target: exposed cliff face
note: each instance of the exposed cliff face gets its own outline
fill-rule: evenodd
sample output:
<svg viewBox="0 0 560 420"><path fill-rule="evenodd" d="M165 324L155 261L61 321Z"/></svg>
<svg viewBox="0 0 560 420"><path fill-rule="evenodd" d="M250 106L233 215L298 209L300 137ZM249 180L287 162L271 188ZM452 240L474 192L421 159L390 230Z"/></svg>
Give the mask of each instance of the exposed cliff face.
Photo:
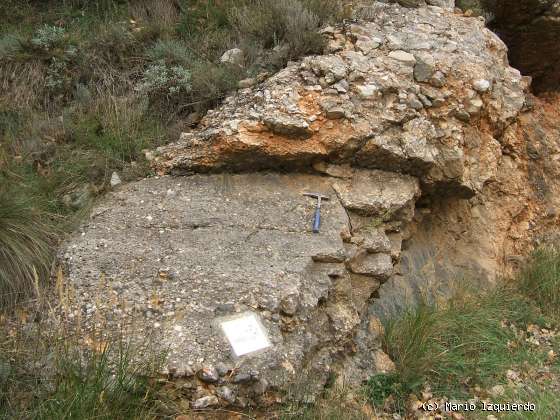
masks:
<svg viewBox="0 0 560 420"><path fill-rule="evenodd" d="M158 149L153 165L162 176L126 186L108 197L62 254L70 283L75 287L74 313L88 333L102 325L109 331L131 325L131 337L136 343L155 336L155 349L170 348L168 375L178 381L195 406L270 401L275 392L285 390L304 376L306 393L318 392L333 371L352 384L359 383L380 368L374 361L382 357L376 335L377 319L397 310L421 291L445 291L453 280L472 275L486 283L514 268L538 236L557 223L560 134L554 123L558 117L555 105L528 95L529 80L508 65L506 45L478 19L455 14L450 8L428 7L409 9L396 4L374 3L359 12L368 19L324 29L329 53L294 63L259 86L240 90L203 119L200 127L183 135L177 143ZM232 357L228 342L215 326L219 319L248 311L259 316L273 345L265 351L239 358ZM323 208L323 226L319 235L310 232L315 204L301 194L313 190L330 196ZM192 175L176 179L170 175Z"/></svg>

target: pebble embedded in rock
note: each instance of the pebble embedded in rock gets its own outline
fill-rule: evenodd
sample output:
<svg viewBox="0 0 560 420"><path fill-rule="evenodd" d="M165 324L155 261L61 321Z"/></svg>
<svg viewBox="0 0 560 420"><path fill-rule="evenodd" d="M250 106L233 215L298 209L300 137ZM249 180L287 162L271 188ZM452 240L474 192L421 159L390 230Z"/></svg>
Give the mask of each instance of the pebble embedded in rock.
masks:
<svg viewBox="0 0 560 420"><path fill-rule="evenodd" d="M471 118L471 116L468 112L463 109L457 109L454 114L457 119L463 122L469 122Z"/></svg>
<svg viewBox="0 0 560 420"><path fill-rule="evenodd" d="M223 376L227 375L228 372L232 370L231 367L230 367L224 363L220 362L221 363L216 364L216 370L220 376L224 377Z"/></svg>
<svg viewBox="0 0 560 420"><path fill-rule="evenodd" d="M250 374L246 373L238 373L232 378L232 382L235 384L240 384L249 382L252 378Z"/></svg>
<svg viewBox="0 0 560 420"><path fill-rule="evenodd" d="M218 396L226 401L231 404L235 403L236 397L236 393L232 388L227 386L225 386L218 388L216 392Z"/></svg>
<svg viewBox="0 0 560 420"><path fill-rule="evenodd" d="M416 95L411 93L412 94L409 94L407 99L408 103L408 104L412 109L419 110L423 109L424 107L423 103L420 101Z"/></svg>
<svg viewBox="0 0 560 420"><path fill-rule="evenodd" d="M444 74L440 71L436 71L430 79L430 84L435 87L440 88L444 86L446 82L446 79Z"/></svg>
<svg viewBox="0 0 560 420"><path fill-rule="evenodd" d="M368 99L376 95L379 89L376 85L372 84L367 84L369 85L363 85L357 86L358 93L361 98L364 99Z"/></svg>
<svg viewBox="0 0 560 420"><path fill-rule="evenodd" d="M280 305L280 309L285 315L294 316L297 311L299 304L299 300L298 296L294 294L289 294L291 295L286 296L281 300Z"/></svg>
<svg viewBox="0 0 560 420"><path fill-rule="evenodd" d="M255 395L263 395L267 390L269 385L267 381L264 379L260 379L255 383L253 387L253 391Z"/></svg>
<svg viewBox="0 0 560 420"><path fill-rule="evenodd" d="M479 115L484 105L484 103L479 97L475 97L468 100L467 101L465 105L466 105L466 110L469 114L474 115Z"/></svg>
<svg viewBox="0 0 560 420"><path fill-rule="evenodd" d="M214 383L218 381L219 379L219 374L216 368L209 366L210 367L205 367L200 370L197 374L198 378L202 381L208 383Z"/></svg>
<svg viewBox="0 0 560 420"><path fill-rule="evenodd" d="M428 82L433 75L435 70L433 64L429 63L429 62L422 59L417 59L417 62L414 67L414 76L417 82Z"/></svg>
<svg viewBox="0 0 560 420"><path fill-rule="evenodd" d="M491 87L491 83L487 80L483 79L478 79L473 82L473 87L476 91L480 93L484 93L488 91Z"/></svg>
<svg viewBox="0 0 560 420"><path fill-rule="evenodd" d="M326 116L327 118L332 120L344 118L345 114L344 110L342 108L338 107L334 107L329 109L326 111Z"/></svg>
<svg viewBox="0 0 560 420"><path fill-rule="evenodd" d="M417 61L413 54L400 50L395 50L397 51L391 51L388 56L404 64L409 66L413 66L415 65Z"/></svg>
<svg viewBox="0 0 560 420"><path fill-rule="evenodd" d="M216 406L220 403L219 402L218 398L214 395L208 395L210 396L205 396L198 399L192 403L192 408L195 409L202 409Z"/></svg>

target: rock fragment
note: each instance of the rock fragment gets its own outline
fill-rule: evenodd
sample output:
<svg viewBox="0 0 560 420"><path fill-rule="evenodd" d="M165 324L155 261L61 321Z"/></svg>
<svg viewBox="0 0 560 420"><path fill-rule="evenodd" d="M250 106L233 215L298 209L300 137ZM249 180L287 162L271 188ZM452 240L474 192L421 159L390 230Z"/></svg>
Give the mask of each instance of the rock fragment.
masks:
<svg viewBox="0 0 560 420"><path fill-rule="evenodd" d="M210 396L205 396L198 399L192 403L192 408L196 410L210 407L214 407L219 405L219 401L217 397L214 395L208 395Z"/></svg>
<svg viewBox="0 0 560 420"><path fill-rule="evenodd" d="M373 254L367 253L360 253L349 261L348 265L351 272L357 274L374 277L380 280L386 280L393 273L393 265L390 255L382 253Z"/></svg>
<svg viewBox="0 0 560 420"><path fill-rule="evenodd" d="M478 79L473 82L473 87L476 91L480 93L484 93L488 91L490 89L491 85L490 81L489 81L485 79Z"/></svg>
<svg viewBox="0 0 560 420"><path fill-rule="evenodd" d="M206 383L214 383L219 381L219 376L220 376L217 370L217 369L212 366L208 366L201 369L197 374L200 380Z"/></svg>
<svg viewBox="0 0 560 420"><path fill-rule="evenodd" d="M407 52L401 50L397 50L395 51L391 51L388 56L408 66L414 66L417 62L415 56Z"/></svg>
<svg viewBox="0 0 560 420"><path fill-rule="evenodd" d="M225 52L220 58L220 62L239 66L243 66L244 60L244 54L242 50L238 48L234 48Z"/></svg>

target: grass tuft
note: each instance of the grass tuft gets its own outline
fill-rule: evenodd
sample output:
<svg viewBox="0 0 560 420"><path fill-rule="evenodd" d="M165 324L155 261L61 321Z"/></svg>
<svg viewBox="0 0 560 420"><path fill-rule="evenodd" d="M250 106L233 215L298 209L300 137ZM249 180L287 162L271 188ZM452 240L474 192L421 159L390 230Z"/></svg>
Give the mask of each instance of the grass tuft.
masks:
<svg viewBox="0 0 560 420"><path fill-rule="evenodd" d="M422 303L387 323L383 339L383 349L395 363L397 372L373 376L366 385L365 392L372 404L379 407L391 396L397 411L405 412L409 394L418 394L427 384L435 394L452 398L472 398L473 389L489 389L492 385L503 383L508 369L536 371L550 356L548 350L526 344L527 332L536 325L545 328L552 324L558 325L560 286L560 254L556 248L548 247L536 251L515 280L501 283L487 290L477 290L464 286L446 303L439 305ZM543 404L547 406L542 413L559 411L558 405L547 400L548 390L535 383L544 394ZM517 392L515 396L518 400L523 396Z"/></svg>
<svg viewBox="0 0 560 420"><path fill-rule="evenodd" d="M557 320L560 320L560 251L555 247L544 247L534 252L527 265L522 271L519 277L519 287L523 294L529 297L535 301L543 313Z"/></svg>
<svg viewBox="0 0 560 420"><path fill-rule="evenodd" d="M22 326L28 331L20 336L0 340L0 419L132 419L155 419L158 388L146 378L157 372L158 360L138 363L133 360L134 350L123 338L117 339L112 346L106 346L98 351L80 349L74 338L43 334L36 323Z"/></svg>
<svg viewBox="0 0 560 420"><path fill-rule="evenodd" d="M409 390L419 390L428 379L434 391L456 397L467 397L470 387L475 385L486 386L496 381L516 359L526 355L522 352L515 352L509 348L508 342L515 340L515 335L501 324L504 319L515 323L526 322L537 317L526 299L507 287L499 287L484 293L464 293L453 298L444 307L422 304L408 311L401 317L388 323L384 337L383 347L395 363L400 381Z"/></svg>
<svg viewBox="0 0 560 420"><path fill-rule="evenodd" d="M48 279L55 245L56 230L48 216L34 207L32 198L27 198L8 188L3 181L0 185L0 305L7 306L37 290L38 282Z"/></svg>

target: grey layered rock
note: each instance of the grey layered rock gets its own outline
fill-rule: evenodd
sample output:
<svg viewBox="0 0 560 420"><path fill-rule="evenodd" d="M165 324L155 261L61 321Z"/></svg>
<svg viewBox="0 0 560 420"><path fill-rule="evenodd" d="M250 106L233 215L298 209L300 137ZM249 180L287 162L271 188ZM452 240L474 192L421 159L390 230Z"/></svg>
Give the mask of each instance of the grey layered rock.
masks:
<svg viewBox="0 0 560 420"><path fill-rule="evenodd" d="M390 277L393 271L393 266L391 256L388 254L381 253L373 254L365 252L367 253L359 253L349 261L348 265L351 272L368 276L374 277L380 280L385 280Z"/></svg>
<svg viewBox="0 0 560 420"><path fill-rule="evenodd" d="M380 171L356 171L353 177L347 181L342 180L335 182L333 186L344 207L359 214L377 217L384 221L393 220L399 218L411 220L414 210L414 204L420 192L418 181L412 177Z"/></svg>
<svg viewBox="0 0 560 420"><path fill-rule="evenodd" d="M68 279L77 294L73 306L75 314L83 313L81 324L85 334L102 322L107 333L125 331L134 345L145 345L149 339L150 352L168 351L168 376L180 379L195 368L198 380L207 384L253 386L252 391L257 397L271 387L286 389L305 369L313 369L318 360L331 361L344 347L361 320L355 308L363 307L371 295L393 270L389 254L371 254L389 248L383 233L363 230L363 245L349 263L343 235L353 235L348 216L361 217L364 222L377 223L377 217L403 221L410 220L414 201L419 191L418 181L409 176L380 171L356 170L345 168L330 168L345 174L345 178L298 174L196 175L182 178L160 177L125 185L107 197L94 211L90 220L71 241L62 254ZM231 348L217 322L242 312L256 313L273 346L241 359L234 359ZM312 228L316 200L303 196L303 192L320 192L330 197L321 208L322 223L320 233L314 235ZM189 382L180 389L190 394L196 409L218 404L214 398L194 393L195 383ZM225 401L232 401L235 396L222 388L218 395ZM118 303L108 300L107 296L115 296Z"/></svg>

